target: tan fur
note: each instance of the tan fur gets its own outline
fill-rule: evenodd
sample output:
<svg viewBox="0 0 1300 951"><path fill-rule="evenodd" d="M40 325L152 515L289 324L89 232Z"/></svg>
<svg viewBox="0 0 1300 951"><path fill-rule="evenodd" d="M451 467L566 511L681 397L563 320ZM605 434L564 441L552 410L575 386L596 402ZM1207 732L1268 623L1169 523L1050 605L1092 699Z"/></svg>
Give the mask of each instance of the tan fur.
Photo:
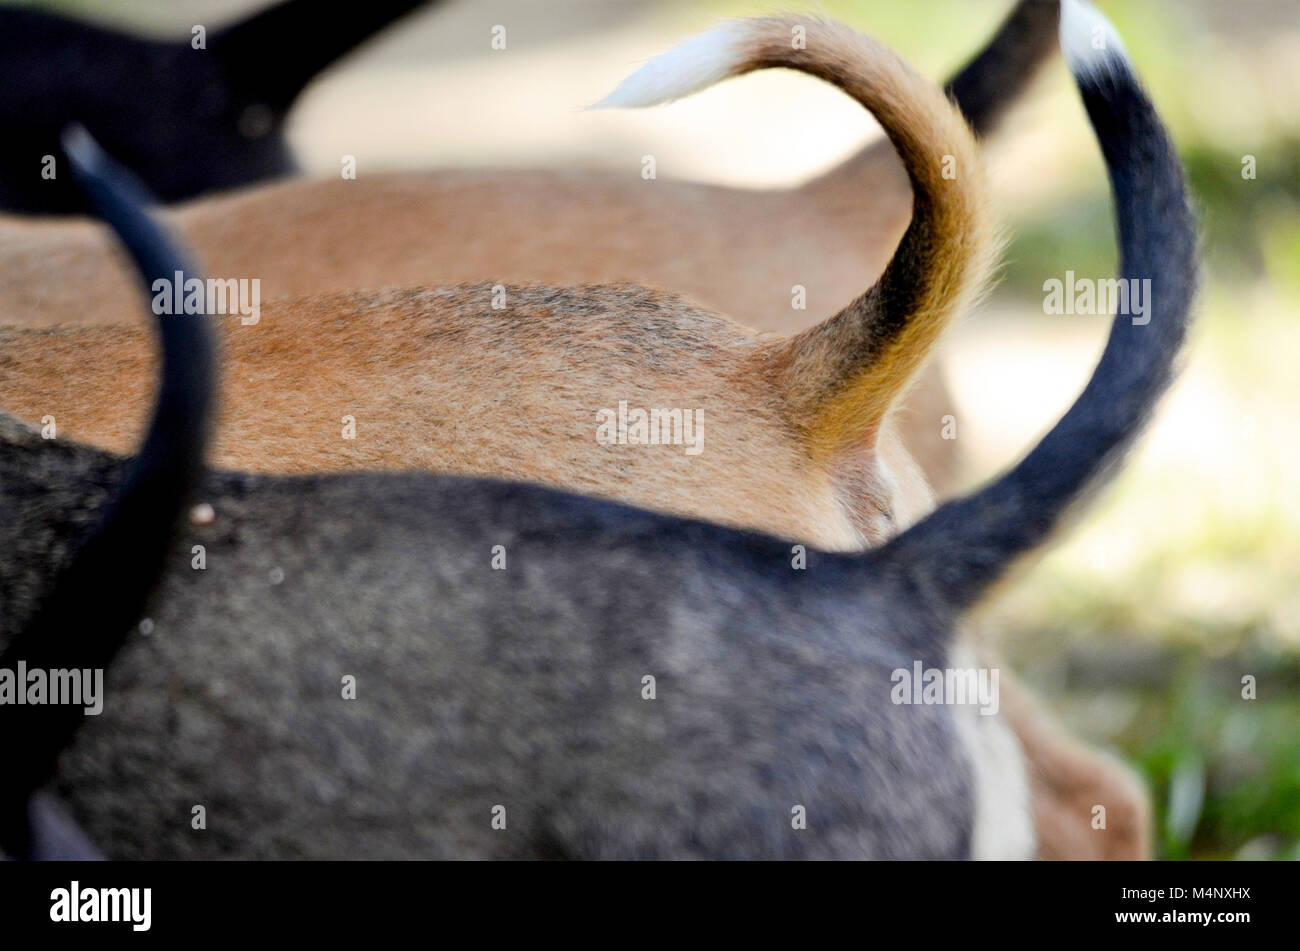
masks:
<svg viewBox="0 0 1300 951"><path fill-rule="evenodd" d="M800 188L763 191L700 185L663 178L646 183L637 165L624 171L448 171L364 176L357 180L292 181L200 201L168 211L165 219L191 243L213 276L261 279L263 300L395 285L518 282L559 286L627 281L670 289L754 329L783 333L798 332L847 306L877 279L910 221L912 196L907 175L889 141L872 144L832 173ZM132 326L139 321L134 277L105 229L88 221L40 221L0 217L0 322L25 326L95 323ZM928 367L899 415L899 431L937 490L948 491L955 483L957 442L941 439L941 416L954 411L939 367ZM796 283L808 288L807 310L793 310L790 291Z"/></svg>
<svg viewBox="0 0 1300 951"><path fill-rule="evenodd" d="M807 70L839 86L869 109L881 123L907 169L914 193L912 221L878 283L827 321L794 337L788 344L785 370L790 398L815 458L834 459L862 451L865 434L875 432L933 351L941 334L985 287L995 256L993 228L982 164L970 128L951 103L925 94L926 82L867 39L854 34L830 32L830 37L810 34L809 42L817 44L817 66ZM788 61L789 34L774 34L754 52L755 65Z"/></svg>
<svg viewBox="0 0 1300 951"><path fill-rule="evenodd" d="M827 548L850 549L878 543L895 532L894 519L910 522L931 507L927 493L907 490L922 483L901 446L891 439L884 450L897 474L898 491L863 471L850 496L806 451L787 411L780 381L768 368L775 344L668 295L631 286L568 289L511 288L505 309L492 309L492 284L442 288L412 288L307 298L265 306L258 326L221 317L225 367L213 461L220 466L274 472L420 468L527 479L744 527L757 527ZM0 404L25 419L54 415L61 435L124 452L137 443L150 404L155 346L147 327L0 330ZM703 452L691 457L682 446L625 446L597 444L598 410L633 407L703 410ZM356 419L356 439L342 438L344 415Z"/></svg>
<svg viewBox="0 0 1300 951"><path fill-rule="evenodd" d="M792 51L786 20L747 21L748 49L734 73L787 63L838 85L876 114L901 154L916 189L918 212L882 281L809 335L766 339L736 322L653 292L599 288L577 293L507 285L508 308L492 309L492 286L325 296L264 306L260 324L248 328L227 320L228 374L215 459L221 465L276 472L417 466L520 477L621 498L659 509L760 528L832 549L877 543L927 510L932 499L886 418L942 329L980 288L989 268L991 230L974 138L954 105L890 51L838 25L807 22L808 50ZM0 401L22 415L54 415L72 436L123 450L133 442L145 394L124 405L124 367L144 365L145 339L135 320L90 344L72 328L38 341L20 336L6 341L12 370L0 382ZM703 412L706 446L699 456L686 456L681 447L597 446L596 413L621 404ZM309 215L278 222L285 235L318 236L329 228ZM367 437L342 441L338 419L353 414ZM107 378L66 385L89 366ZM789 232L788 222L768 217L762 231ZM241 270L209 263L209 274L241 277ZM940 175L949 154L958 160L955 180ZM710 247L703 255L745 254L743 248ZM384 259L386 249L368 249L366 257ZM233 235L217 249L239 247Z"/></svg>
<svg viewBox="0 0 1300 951"><path fill-rule="evenodd" d="M297 472L359 468L426 468L526 478L842 549L878 543L932 507L929 492L888 415L945 325L976 294L988 263L989 233L973 141L954 109L892 57L841 32L822 42L823 75L872 100L910 164L920 213L883 288L912 295L863 293L909 220L908 179L889 149L871 149L831 175L795 191L753 192L641 179L634 173L447 173L280 185L192 205L169 215L218 277L261 277L265 302L259 326L221 317L227 360L215 463L258 471ZM0 224L2 319L23 325L0 330L0 405L32 420L54 414L63 434L126 452L142 428L154 360L129 274L101 231L88 223L8 223ZM598 446L596 412L622 400L634 407L704 410L705 449L692 458L678 446ZM517 283L530 278L560 284L626 277L673 287L737 319L738 324L670 296L629 286L554 291ZM912 446L936 444L944 397L928 387L929 412L913 416ZM795 339L764 338L743 326L797 330L803 316L839 308L838 317ZM325 294L325 289L470 280L488 284ZM1074 846L1069 825L1038 830L1044 850ZM790 310L791 285L809 289L809 312ZM507 285L507 309L491 308L491 283ZM955 156L958 179L941 178L939 159ZM357 439L342 439L342 416L356 417ZM1052 746L1028 754L1056 768ZM916 319L897 322L899 299Z"/></svg>

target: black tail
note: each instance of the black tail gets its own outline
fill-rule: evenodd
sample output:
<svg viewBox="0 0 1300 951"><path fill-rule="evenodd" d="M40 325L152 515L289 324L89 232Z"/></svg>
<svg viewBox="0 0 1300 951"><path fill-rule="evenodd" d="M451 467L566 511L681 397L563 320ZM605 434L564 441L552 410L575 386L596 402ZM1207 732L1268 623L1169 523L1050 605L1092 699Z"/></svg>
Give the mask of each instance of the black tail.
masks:
<svg viewBox="0 0 1300 951"><path fill-rule="evenodd" d="M962 112L976 135L982 137L990 133L1039 68L1056 51L1060 8L1059 0L1020 0L985 48L948 82L946 90Z"/></svg>
<svg viewBox="0 0 1300 951"><path fill-rule="evenodd" d="M215 352L212 334L203 316L159 316L162 351L162 377L153 418L139 455L99 523L82 541L29 622L0 655L0 668L15 670L21 660L29 670L100 669L107 667L134 627L161 572L178 517L200 474L213 390ZM84 130L78 128L64 135L64 145L78 179L134 259L147 290L159 279L174 281L177 272L198 276L177 244L144 211L148 198L133 177L106 156ZM28 856L27 800L53 774L58 755L69 743L84 717L83 707L67 705L3 706L4 769L0 821L0 850L14 857Z"/></svg>
<svg viewBox="0 0 1300 951"><path fill-rule="evenodd" d="M312 0L287 0L220 31L210 42L211 49L223 59L233 84L250 98L285 110L309 82L320 72L402 16L425 4L430 0L364 0L341 9Z"/></svg>
<svg viewBox="0 0 1300 951"><path fill-rule="evenodd" d="M1163 125L1132 70L1119 39L1103 16L1084 0L1062 0L1061 40L1107 162L1116 205L1121 278L1149 282L1149 320L1119 316L1114 322L1106 348L1087 387L1068 412L1019 465L981 491L943 506L879 552L883 565L895 565L957 612L970 606L1022 555L1044 542L1065 511L1102 477L1140 430L1172 376L1172 367L1186 333L1198 275L1197 233L1178 156Z"/></svg>

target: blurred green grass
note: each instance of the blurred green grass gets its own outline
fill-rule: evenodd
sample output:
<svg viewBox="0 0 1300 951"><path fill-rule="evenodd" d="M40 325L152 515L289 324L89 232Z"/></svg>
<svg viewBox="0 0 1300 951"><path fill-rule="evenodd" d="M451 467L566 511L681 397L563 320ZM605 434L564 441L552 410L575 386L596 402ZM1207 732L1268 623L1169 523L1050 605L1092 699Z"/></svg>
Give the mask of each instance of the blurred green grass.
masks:
<svg viewBox="0 0 1300 951"><path fill-rule="evenodd" d="M1168 651L1152 677L1117 690L1092 683L1061 683L1060 708L1110 702L1128 713L1111 731L1074 720L1075 728L1117 748L1143 775L1154 794L1160 855L1167 858L1300 858L1300 512L1296 505L1295 414L1300 407L1295 367L1300 349L1300 122L1279 122L1268 106L1269 76L1251 76L1238 56L1205 56L1206 49L1231 44L1231 39L1196 37L1197 12L1169 3L1108 4L1176 137L1202 221L1206 273L1191 361L1198 373L1215 380L1227 431L1206 420L1201 458L1190 464L1144 455L1062 550L1045 559L997 615L1008 631L1009 655L1020 658L1052 631L1048 652L1087 643L1105 650L1142 642ZM1069 268L1083 274L1113 274L1115 259L1108 195L1093 187L1058 195L1046 205L1017 208L1001 294L1023 306L1041 303L1043 278ZM1196 90L1215 85L1238 88L1240 96L1231 134L1216 124ZM1277 4L1278 25L1300 57L1294 5ZM1241 676L1258 676L1258 699L1242 699ZM1243 155L1254 155L1256 178L1243 178Z"/></svg>
<svg viewBox="0 0 1300 951"><path fill-rule="evenodd" d="M1166 858L1300 858L1300 733L1295 729L1300 708L1294 692L1296 681L1290 678L1291 694L1250 701L1240 700L1240 685L1216 683L1197 657L1188 657L1185 669L1166 693L1143 697L1141 712L1120 739L1156 791L1158 841Z"/></svg>
<svg viewBox="0 0 1300 951"><path fill-rule="evenodd" d="M1168 109L1202 221L1206 274L1193 362L1218 379L1242 423L1241 439L1226 438L1206 425L1203 467L1145 462L1133 478L1125 479L1086 523L1071 551L1045 559L1008 616L1011 642L1024 642L1056 629L1060 643L1142 641L1171 647L1172 676L1158 684L1131 686L1119 699L1137 705L1121 730L1093 737L1112 744L1142 772L1154 795L1160 854L1167 858L1300 858L1300 516L1295 505L1294 425L1254 432L1274 413L1288 421L1300 406L1295 369L1300 350L1300 127L1275 123L1260 110L1258 132L1234 149L1204 119L1181 121L1196 105L1172 94L1181 76L1199 72L1199 82L1232 83L1232 75L1214 77L1216 62L1176 46L1147 42L1133 51L1141 71ZM1020 210L1001 293L1025 302L1040 302L1042 275L1060 273L1063 261L1080 273L1109 274L1115 265L1107 195L1093 188L1033 210ZM1141 533L1141 550L1115 570L1079 574L1087 549L1126 534ZM1253 672L1260 678L1258 699L1242 700L1240 677ZM1108 692L1066 684L1066 704ZM1256 178L1242 178L1245 154L1255 156ZM1251 661L1262 655L1273 659L1261 669Z"/></svg>

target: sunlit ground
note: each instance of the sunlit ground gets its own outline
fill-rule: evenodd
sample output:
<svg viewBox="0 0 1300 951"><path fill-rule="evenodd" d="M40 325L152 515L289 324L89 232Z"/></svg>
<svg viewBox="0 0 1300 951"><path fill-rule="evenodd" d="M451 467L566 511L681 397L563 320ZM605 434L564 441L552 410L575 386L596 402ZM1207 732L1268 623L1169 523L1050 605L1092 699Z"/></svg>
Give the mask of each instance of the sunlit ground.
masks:
<svg viewBox="0 0 1300 951"><path fill-rule="evenodd" d="M1156 798L1162 853L1172 857L1300 857L1300 362L1300 10L1293 1L1103 0L1175 134L1204 213L1208 272L1186 371L1118 482L1058 546L984 612L1012 661L1081 735L1114 746L1147 777ZM342 154L357 155L360 173L389 167L600 165L639 174L641 155L655 154L660 175L755 185L795 182L832 164L877 131L858 107L818 82L790 74L755 75L676 105L642 113L582 112L640 62L725 13L762 13L774 8L823 10L891 43L923 70L939 78L975 49L1010 5L1010 0L826 0L818 5L732 2L633 3L598 0L464 0L426 14L313 86L294 116L293 139L309 172L334 175ZM1077 98L1058 60L987 150L999 210L1013 238L1000 291L945 342L945 357L958 401L959 437L971 460L971 480L989 476L1018 455L1069 404L1092 367L1107 328L1104 318L1045 316L1041 284L1070 270L1099 278L1114 273L1114 248L1104 170ZM65 5L183 30L199 16L249 3L70 2ZM507 26L508 50L489 51L490 28ZM1244 676L1256 677L1257 700L1242 700ZM1257 178L1240 175L1245 155L1257 157Z"/></svg>

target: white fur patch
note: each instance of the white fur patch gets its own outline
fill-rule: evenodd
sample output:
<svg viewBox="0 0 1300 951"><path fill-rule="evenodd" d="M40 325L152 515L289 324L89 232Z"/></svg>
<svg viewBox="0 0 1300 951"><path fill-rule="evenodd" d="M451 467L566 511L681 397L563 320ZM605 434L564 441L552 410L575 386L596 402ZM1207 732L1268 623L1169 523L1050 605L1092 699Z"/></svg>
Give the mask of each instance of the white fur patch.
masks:
<svg viewBox="0 0 1300 951"><path fill-rule="evenodd" d="M974 775L975 793L975 819L972 840L972 858L979 860L1029 860L1035 856L1037 847L1028 774L1021 745L1002 715L983 716L976 705L967 704L954 707L956 727L970 757ZM968 643L960 641L954 646L952 662L955 666L973 668L979 665L978 655Z"/></svg>
<svg viewBox="0 0 1300 951"><path fill-rule="evenodd" d="M1109 72L1116 63L1129 63L1128 53L1118 33L1106 16L1087 0L1062 0L1060 20L1060 41L1064 57L1072 73L1078 78Z"/></svg>
<svg viewBox="0 0 1300 951"><path fill-rule="evenodd" d="M670 50L652 59L627 78L610 94L589 108L640 108L669 102L695 93L731 76L742 61L743 41L748 24L741 20L723 21L715 28L686 40Z"/></svg>

